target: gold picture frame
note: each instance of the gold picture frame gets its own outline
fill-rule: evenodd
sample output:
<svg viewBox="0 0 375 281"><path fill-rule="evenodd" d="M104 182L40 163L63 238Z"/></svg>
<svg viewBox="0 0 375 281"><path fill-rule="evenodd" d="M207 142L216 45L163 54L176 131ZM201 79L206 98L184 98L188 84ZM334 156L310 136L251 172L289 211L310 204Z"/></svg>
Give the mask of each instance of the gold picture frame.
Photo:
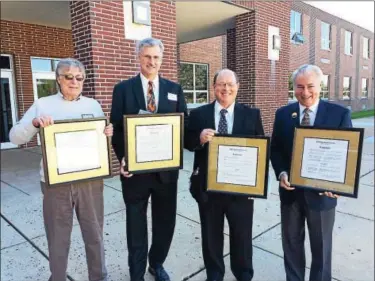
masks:
<svg viewBox="0 0 375 281"><path fill-rule="evenodd" d="M296 127L295 131L290 174L290 185L299 188L303 188L323 192L328 191L343 196L357 198L359 181L363 141L364 128L333 129L314 127Z"/></svg>
<svg viewBox="0 0 375 281"><path fill-rule="evenodd" d="M269 161L270 153L270 138L265 136L247 136L225 135L215 135L209 143L208 152L207 187L207 192L215 192L237 194L257 198L267 198Z"/></svg>
<svg viewBox="0 0 375 281"><path fill-rule="evenodd" d="M104 132L107 122L105 117L97 118L73 119L55 121L53 125L40 129L41 146L42 150L44 175L47 186L53 186L65 183L75 182L84 180L111 177L111 154L109 137L105 136Z"/></svg>
<svg viewBox="0 0 375 281"><path fill-rule="evenodd" d="M183 147L184 117L183 113L169 113L167 114L150 114L124 115L124 132L125 158L126 164L125 168L129 173L136 174L175 170L182 169L183 165Z"/></svg>

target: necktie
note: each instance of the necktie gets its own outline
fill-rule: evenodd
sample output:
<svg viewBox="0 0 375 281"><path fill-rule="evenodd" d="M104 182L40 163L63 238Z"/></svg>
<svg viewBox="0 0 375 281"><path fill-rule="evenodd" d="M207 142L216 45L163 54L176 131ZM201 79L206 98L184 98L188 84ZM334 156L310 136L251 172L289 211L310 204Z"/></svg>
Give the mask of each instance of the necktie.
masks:
<svg viewBox="0 0 375 281"><path fill-rule="evenodd" d="M225 117L225 115L228 111L226 109L222 109L220 112L220 118L218 126L218 133L221 134L228 134L228 126L227 121Z"/></svg>
<svg viewBox="0 0 375 281"><path fill-rule="evenodd" d="M312 111L308 108L305 108L303 112L304 114L301 122L301 126L311 126L309 113Z"/></svg>
<svg viewBox="0 0 375 281"><path fill-rule="evenodd" d="M153 90L153 84L150 80L148 83L147 100L147 110L150 112L154 113L156 110L155 96Z"/></svg>

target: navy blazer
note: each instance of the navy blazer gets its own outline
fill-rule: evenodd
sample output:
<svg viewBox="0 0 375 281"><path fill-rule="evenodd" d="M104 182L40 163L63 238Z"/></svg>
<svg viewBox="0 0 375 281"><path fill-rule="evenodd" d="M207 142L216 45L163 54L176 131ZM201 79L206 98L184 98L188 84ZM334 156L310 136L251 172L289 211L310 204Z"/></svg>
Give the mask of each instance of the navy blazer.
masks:
<svg viewBox="0 0 375 281"><path fill-rule="evenodd" d="M112 140L112 145L119 162L124 156L124 140L123 119L123 115L138 114L141 109L146 111L146 103L141 80L140 73L138 75L115 85L113 92L112 105L110 116L110 121L113 125L114 129ZM181 86L178 84L163 78L159 76L159 96L157 108L157 113L167 113L180 112L184 113L185 123L187 122L187 107ZM159 172L161 181L165 183L170 182L176 182L178 178L178 171L171 171L167 172ZM172 100L168 99L168 93L172 93L177 96L177 100ZM122 181L127 179L121 176Z"/></svg>
<svg viewBox="0 0 375 281"><path fill-rule="evenodd" d="M290 171L294 134L295 127L300 124L299 102L296 102L280 108L276 111L271 142L271 162L277 179L282 171L286 171L290 176ZM320 100L319 103L314 126L333 129L338 128L351 128L352 126L350 111L342 106ZM336 206L338 200L324 196L320 196L318 192L306 190L296 189L292 191L288 191L283 188L279 187L280 198L283 203L290 204L296 200L297 192L303 192L306 200L309 207L316 210L327 210Z"/></svg>
<svg viewBox="0 0 375 281"><path fill-rule="evenodd" d="M215 100L214 102L195 109L190 112L189 121L185 139L185 148L195 152L194 157L194 165L193 173L191 177L191 182L190 191L193 197L198 201L205 197L207 172L208 148L208 144L200 145L200 134L205 129L211 129L215 130L215 119L214 112ZM234 117L232 135L240 135L263 136L264 132L261 119L260 110L241 104L235 102L234 111ZM196 175L194 172L198 167L200 172Z"/></svg>

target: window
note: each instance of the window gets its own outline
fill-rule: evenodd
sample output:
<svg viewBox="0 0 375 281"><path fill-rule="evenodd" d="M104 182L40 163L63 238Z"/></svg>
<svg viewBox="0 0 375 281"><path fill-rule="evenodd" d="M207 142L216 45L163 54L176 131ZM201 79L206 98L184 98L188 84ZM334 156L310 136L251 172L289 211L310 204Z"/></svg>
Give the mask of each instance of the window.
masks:
<svg viewBox="0 0 375 281"><path fill-rule="evenodd" d="M54 72L59 61L60 60L55 59L37 58L31 58L31 63L32 71L35 72Z"/></svg>
<svg viewBox="0 0 375 281"><path fill-rule="evenodd" d="M290 19L290 39L292 40L294 34L297 33L302 34L302 14L298 12L292 10L291 12Z"/></svg>
<svg viewBox="0 0 375 281"><path fill-rule="evenodd" d="M343 80L343 99L350 99L351 97L351 77L344 77Z"/></svg>
<svg viewBox="0 0 375 281"><path fill-rule="evenodd" d="M320 98L323 99L328 99L329 97L329 84L330 82L329 75L323 75L323 78L321 83L321 87Z"/></svg>
<svg viewBox="0 0 375 281"><path fill-rule="evenodd" d="M345 54L347 55L351 55L353 54L353 50L352 33L349 31L345 30Z"/></svg>
<svg viewBox="0 0 375 281"><path fill-rule="evenodd" d="M208 103L208 64L188 63L181 62L179 66L179 82L184 90L185 97L188 104L203 104Z"/></svg>
<svg viewBox="0 0 375 281"><path fill-rule="evenodd" d="M289 83L288 98L289 101L295 101L296 99L294 91L292 76L292 74L290 74L289 77Z"/></svg>
<svg viewBox="0 0 375 281"><path fill-rule="evenodd" d="M368 98L368 79L366 78L362 78L362 92L361 90L362 95L361 98Z"/></svg>
<svg viewBox="0 0 375 281"><path fill-rule="evenodd" d="M10 70L12 69L11 62L11 57L7 55L1 55L0 60L0 69L5 70Z"/></svg>
<svg viewBox="0 0 375 281"><path fill-rule="evenodd" d="M368 58L366 59L370 58L370 42L369 38L363 37L363 58Z"/></svg>
<svg viewBox="0 0 375 281"><path fill-rule="evenodd" d="M323 22L321 24L321 49L326 50L330 50L331 48L330 44L331 40L331 28L330 24Z"/></svg>

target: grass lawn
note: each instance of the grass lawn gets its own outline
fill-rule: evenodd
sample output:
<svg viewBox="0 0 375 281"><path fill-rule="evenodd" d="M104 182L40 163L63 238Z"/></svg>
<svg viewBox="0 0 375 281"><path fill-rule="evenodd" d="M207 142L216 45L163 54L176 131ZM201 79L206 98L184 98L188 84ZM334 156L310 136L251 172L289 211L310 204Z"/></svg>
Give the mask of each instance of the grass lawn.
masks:
<svg viewBox="0 0 375 281"><path fill-rule="evenodd" d="M374 110L373 108L372 110L368 110L362 111L354 112L351 114L351 118L354 119L366 117L374 116L375 111Z"/></svg>

